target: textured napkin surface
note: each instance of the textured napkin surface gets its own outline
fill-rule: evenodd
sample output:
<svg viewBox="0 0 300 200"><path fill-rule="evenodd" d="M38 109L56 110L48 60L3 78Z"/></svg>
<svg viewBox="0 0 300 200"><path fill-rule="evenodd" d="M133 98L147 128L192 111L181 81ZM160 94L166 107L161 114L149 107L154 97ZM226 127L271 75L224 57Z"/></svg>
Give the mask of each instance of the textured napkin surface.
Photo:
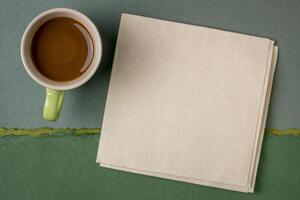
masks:
<svg viewBox="0 0 300 200"><path fill-rule="evenodd" d="M269 39L196 26L177 23L131 15L123 14L121 20L110 84L104 116L97 160L103 166L138 173L157 176L205 185L246 192L253 192L255 179L267 109L272 79L276 61L277 48L274 48L274 42Z"/></svg>

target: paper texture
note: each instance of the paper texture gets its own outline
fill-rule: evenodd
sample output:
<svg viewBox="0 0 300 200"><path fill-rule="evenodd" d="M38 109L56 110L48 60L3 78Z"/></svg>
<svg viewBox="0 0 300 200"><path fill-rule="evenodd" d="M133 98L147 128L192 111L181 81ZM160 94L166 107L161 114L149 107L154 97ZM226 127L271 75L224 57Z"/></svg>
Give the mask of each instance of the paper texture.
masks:
<svg viewBox="0 0 300 200"><path fill-rule="evenodd" d="M257 167L264 130L273 74L275 69L277 50L273 41L269 39L196 26L177 23L131 15L123 14L121 20L114 61L100 139L97 161L102 166L127 171L227 189L245 192L253 192Z"/></svg>

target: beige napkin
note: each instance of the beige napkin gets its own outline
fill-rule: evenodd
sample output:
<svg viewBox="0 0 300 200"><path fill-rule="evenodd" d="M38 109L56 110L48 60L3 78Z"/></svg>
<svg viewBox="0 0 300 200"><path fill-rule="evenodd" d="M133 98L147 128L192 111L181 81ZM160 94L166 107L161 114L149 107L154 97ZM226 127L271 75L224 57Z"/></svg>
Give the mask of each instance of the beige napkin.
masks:
<svg viewBox="0 0 300 200"><path fill-rule="evenodd" d="M103 123L97 159L101 166L137 173L243 192L253 192L257 168L264 130L273 76L275 68L277 55L277 48L272 40L265 38L224 31L203 27L171 22L127 14L122 14L118 38Z"/></svg>

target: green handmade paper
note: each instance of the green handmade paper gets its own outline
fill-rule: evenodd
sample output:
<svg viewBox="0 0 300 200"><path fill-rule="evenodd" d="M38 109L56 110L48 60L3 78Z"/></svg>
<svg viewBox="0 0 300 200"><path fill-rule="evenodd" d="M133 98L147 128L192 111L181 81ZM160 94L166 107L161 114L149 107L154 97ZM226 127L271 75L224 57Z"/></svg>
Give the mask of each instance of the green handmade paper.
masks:
<svg viewBox="0 0 300 200"><path fill-rule="evenodd" d="M268 134L266 134L263 146L255 190L254 194L248 194L223 190L169 180L153 177L138 175L99 167L95 162L99 139L99 135L80 136L66 135L62 137L54 135L50 136L33 138L29 136L12 136L0 138L0 199L7 200L42 200L54 200L97 200L101 199L118 200L123 200L127 199L134 200L148 200L159 199L170 200L197 199L248 200L280 200L284 199L295 200L299 200L299 179L300 173L299 169L300 165L299 152L300 140L298 136L285 136L279 137Z"/></svg>

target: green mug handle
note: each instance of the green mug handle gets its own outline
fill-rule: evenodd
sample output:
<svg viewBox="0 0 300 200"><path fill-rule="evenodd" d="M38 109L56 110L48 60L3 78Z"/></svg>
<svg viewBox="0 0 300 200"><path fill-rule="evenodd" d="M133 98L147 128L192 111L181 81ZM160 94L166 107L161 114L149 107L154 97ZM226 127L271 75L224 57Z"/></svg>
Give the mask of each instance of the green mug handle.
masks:
<svg viewBox="0 0 300 200"><path fill-rule="evenodd" d="M51 121L56 121L58 118L61 110L64 97L64 91L57 90L46 88L46 97L43 111L43 115L44 119Z"/></svg>

